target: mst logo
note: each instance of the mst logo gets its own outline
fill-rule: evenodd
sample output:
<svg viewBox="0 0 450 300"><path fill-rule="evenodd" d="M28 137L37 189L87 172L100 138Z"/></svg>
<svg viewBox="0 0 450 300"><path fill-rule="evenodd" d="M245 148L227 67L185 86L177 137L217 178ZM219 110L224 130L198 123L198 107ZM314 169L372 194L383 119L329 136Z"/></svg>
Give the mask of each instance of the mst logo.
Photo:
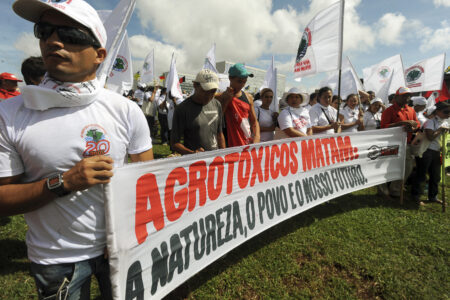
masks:
<svg viewBox="0 0 450 300"><path fill-rule="evenodd" d="M406 83L408 87L417 87L422 85L421 81L423 80L424 69L420 66L414 66L408 69L407 69L405 73L405 77Z"/></svg>
<svg viewBox="0 0 450 300"><path fill-rule="evenodd" d="M109 153L110 149L110 142L106 136L106 132L100 125L92 124L85 127L82 132L81 136L84 140L86 142L85 149L83 153L83 157L88 157L98 155L105 155Z"/></svg>
<svg viewBox="0 0 450 300"><path fill-rule="evenodd" d="M118 55L113 66L113 70L124 73L123 72L127 71L128 67L128 62L126 58L120 55Z"/></svg>
<svg viewBox="0 0 450 300"><path fill-rule="evenodd" d="M305 55L309 46L311 46L312 39L311 38L311 32L309 28L307 27L304 32L302 36L302 39L299 46L297 55L296 60L297 63L301 61Z"/></svg>
<svg viewBox="0 0 450 300"><path fill-rule="evenodd" d="M390 146L382 147L376 145L372 145L368 150L369 150L368 156L371 160L375 160L379 157L392 156L398 156L399 152L399 145Z"/></svg>

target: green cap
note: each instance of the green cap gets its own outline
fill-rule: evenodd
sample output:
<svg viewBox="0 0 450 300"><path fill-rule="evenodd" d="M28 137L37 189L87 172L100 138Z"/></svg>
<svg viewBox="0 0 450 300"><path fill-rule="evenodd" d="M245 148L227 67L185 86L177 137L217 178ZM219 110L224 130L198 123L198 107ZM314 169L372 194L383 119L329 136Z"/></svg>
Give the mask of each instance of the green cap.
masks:
<svg viewBox="0 0 450 300"><path fill-rule="evenodd" d="M229 68L229 76L234 77L246 78L247 77L254 77L254 75L253 74L248 72L248 71L243 64L239 63L237 63Z"/></svg>

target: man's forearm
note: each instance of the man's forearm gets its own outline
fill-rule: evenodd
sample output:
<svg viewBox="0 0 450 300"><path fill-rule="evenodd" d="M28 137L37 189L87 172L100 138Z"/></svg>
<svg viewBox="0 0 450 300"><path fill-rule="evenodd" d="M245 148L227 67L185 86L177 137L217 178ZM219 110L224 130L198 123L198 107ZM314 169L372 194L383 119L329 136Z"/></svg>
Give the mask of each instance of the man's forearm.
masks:
<svg viewBox="0 0 450 300"><path fill-rule="evenodd" d="M174 143L173 142L172 147L174 150L182 155L191 154L195 153L195 151L190 149L186 147L181 143L177 142L179 143Z"/></svg>

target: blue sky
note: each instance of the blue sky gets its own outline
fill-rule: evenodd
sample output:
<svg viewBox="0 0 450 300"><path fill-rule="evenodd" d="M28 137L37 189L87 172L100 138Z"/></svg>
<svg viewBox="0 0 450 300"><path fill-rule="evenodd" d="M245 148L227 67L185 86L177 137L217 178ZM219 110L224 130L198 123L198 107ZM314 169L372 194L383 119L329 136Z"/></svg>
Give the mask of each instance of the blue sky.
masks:
<svg viewBox="0 0 450 300"><path fill-rule="evenodd" d="M217 44L216 56L217 61L228 60L266 69L273 54L279 71L287 76L287 87L296 86L308 90L316 87L325 74L305 78L299 85L292 80L293 63L300 38L305 26L318 11L325 8L336 0L227 0L138 0L136 9L128 27L134 69L140 67L145 56L151 49L155 49L156 72L161 73L169 68L171 53L176 52L178 72L195 73L201 68L205 55L213 43ZM349 57L361 78L363 69L391 56L401 53L405 68L420 60L443 53L450 54L450 0L346 0L345 23L344 54ZM0 5L0 72L11 72L20 76L20 65L23 59L29 56L38 54L38 42L32 35L32 24L15 15L11 8L13 0L1 0ZM87 0L96 9L113 9L119 0ZM450 63L447 57L446 66Z"/></svg>

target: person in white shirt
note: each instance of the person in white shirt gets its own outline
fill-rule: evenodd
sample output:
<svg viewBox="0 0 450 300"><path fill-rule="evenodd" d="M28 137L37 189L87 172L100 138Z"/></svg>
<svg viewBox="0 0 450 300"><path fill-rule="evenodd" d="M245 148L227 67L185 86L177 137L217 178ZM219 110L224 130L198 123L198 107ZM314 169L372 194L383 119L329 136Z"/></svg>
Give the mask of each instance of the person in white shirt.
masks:
<svg viewBox="0 0 450 300"><path fill-rule="evenodd" d="M169 103L167 95L167 91L166 88L162 88L161 91L160 95L158 98L157 104L158 110L158 119L160 126L161 145L162 144L166 146L169 140L169 130L168 119Z"/></svg>
<svg viewBox="0 0 450 300"><path fill-rule="evenodd" d="M363 122L364 130L369 130L380 129L381 127L381 106L383 102L380 98L374 98L370 103L369 107L365 113L364 112Z"/></svg>
<svg viewBox="0 0 450 300"><path fill-rule="evenodd" d="M332 100L332 90L328 87L324 87L319 90L318 95L318 103L313 106L309 111L311 126L312 126L313 134L326 134L341 133L341 126L337 119L337 110L330 105Z"/></svg>
<svg viewBox="0 0 450 300"><path fill-rule="evenodd" d="M148 125L150 130L151 137L154 138L156 134L155 121L156 114L157 110L156 99L156 91L158 90L159 86L154 86L156 87L149 87L147 88L145 93L144 94L144 99L142 107L142 110L147 120Z"/></svg>
<svg viewBox="0 0 450 300"><path fill-rule="evenodd" d="M137 84L137 89L134 94L134 96L137 100L137 105L138 103L139 107L142 107L144 99L145 92L146 86L146 84L140 83Z"/></svg>
<svg viewBox="0 0 450 300"><path fill-rule="evenodd" d="M260 106L255 106L255 111L256 115L260 128L260 141L263 142L274 140L274 136L276 127L276 122L278 115L278 113L271 110L270 106L273 100L273 91L269 88L265 88L260 91L260 95L262 103Z"/></svg>
<svg viewBox="0 0 450 300"><path fill-rule="evenodd" d="M416 97L411 97L411 99L413 103L413 107L416 113L418 119L423 129L423 127L425 123L428 119L427 118L424 114L426 108L427 102L426 98L422 96L414 96Z"/></svg>
<svg viewBox="0 0 450 300"><path fill-rule="evenodd" d="M312 107L314 105L317 103L317 94L318 93L314 92L310 94L309 99L309 103L303 107L305 107L306 110L307 108L308 112Z"/></svg>
<svg viewBox="0 0 450 300"><path fill-rule="evenodd" d="M429 176L428 187L428 202L442 202L437 198L438 192L438 186L441 179L441 135L449 130L448 119L450 115L450 105L446 102L438 102L436 105L435 116L424 123L423 128L428 140L431 141L427 150L423 153L422 158L417 159L417 164L416 173L413 179L411 193L414 200L421 205L424 203L420 201L420 197L422 194L422 184L426 179L427 172Z"/></svg>
<svg viewBox="0 0 450 300"><path fill-rule="evenodd" d="M349 94L346 99L346 103L340 111L340 120L342 123L341 127L343 132L355 132L359 131L364 130L363 115L362 111L358 105L358 99L356 94Z"/></svg>
<svg viewBox="0 0 450 300"><path fill-rule="evenodd" d="M39 86L27 86L22 88L22 95L2 102L0 108L0 215L24 214L28 227L26 240L31 267L31 272L36 282L39 299L89 299L91 276L96 275L103 299L112 299L108 261L105 257L106 241L105 211L102 185L110 182L114 168L124 165L130 157L133 162L153 159L151 140L145 118L138 106L116 93L106 90L96 78L96 70L106 57L106 31L95 9L82 0L62 1L18 0L12 6L16 14L34 23L34 33L38 41L47 72Z"/></svg>
<svg viewBox="0 0 450 300"><path fill-rule="evenodd" d="M280 138L298 137L302 137L312 135L312 131L309 114L308 110L304 107L308 104L308 94L301 93L299 89L294 87L295 88L291 88L285 96L285 100L288 105L280 114L278 117L278 121L281 132Z"/></svg>

